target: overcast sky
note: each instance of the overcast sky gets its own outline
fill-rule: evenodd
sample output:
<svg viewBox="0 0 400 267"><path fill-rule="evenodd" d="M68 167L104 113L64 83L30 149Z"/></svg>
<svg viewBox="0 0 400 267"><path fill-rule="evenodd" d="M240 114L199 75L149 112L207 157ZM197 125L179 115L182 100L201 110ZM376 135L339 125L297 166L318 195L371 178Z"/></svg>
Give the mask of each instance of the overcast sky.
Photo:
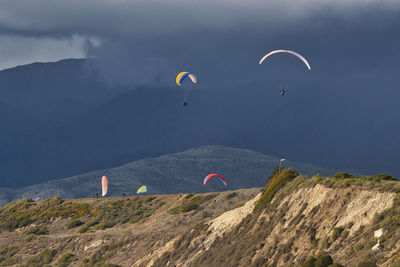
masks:
<svg viewBox="0 0 400 267"><path fill-rule="evenodd" d="M223 79L225 84L234 83L244 83L257 80L266 72L290 71L299 75L306 70L292 58L273 59L265 66L257 66L258 59L271 49L292 49L304 55L310 62L313 72L308 78L331 78L343 74L356 77L378 73L398 72L399 62L400 1L396 0L328 0L289 0L275 1L253 0L223 0L219 1L201 0L150 0L134 1L112 0L72 0L68 1L28 0L2 0L0 6L0 69L38 61L53 61L65 58L95 57L99 59L105 75L110 78L139 84L152 83L169 83L177 72L184 70L195 72L208 87Z"/></svg>
<svg viewBox="0 0 400 267"><path fill-rule="evenodd" d="M298 160L317 162L316 158L326 157L320 164L332 165L332 157L338 158L338 166L352 166L367 168L364 164L356 165L341 158L342 149L355 160L362 161L363 157L372 151L382 159L378 165L386 161L384 155L392 155L393 162L398 159L400 142L400 118L398 104L400 97L400 0L163 0L0 0L0 69L8 68L37 61L44 62L70 58L97 58L97 64L89 64L99 68L105 79L125 85L122 90L134 89L139 85L158 85L162 88L171 87L176 89L175 78L180 71L189 71L197 74L199 89L222 89L229 94L232 86L245 90L269 88L268 93L276 91L279 102L268 94L257 104L251 96L245 106L262 105L270 108L277 114L287 114L276 123L284 126L268 125L269 116L253 125L264 123L265 129L277 127L275 141L266 140L278 144L281 135L295 145L287 144L287 150L280 153L296 156ZM259 66L258 62L263 55L274 49L290 49L302 54L310 63L311 71L298 59L290 55L275 55ZM256 136L257 129L243 129L263 141L264 135ZM225 130L232 132L241 127L232 119L232 128ZM324 147L338 149L331 158ZM283 99L278 92L283 88L288 90ZM301 135L306 136L303 143L296 140ZM254 115L250 111L242 116L250 118ZM309 138L314 133L320 140ZM280 101L286 101L284 106Z"/></svg>

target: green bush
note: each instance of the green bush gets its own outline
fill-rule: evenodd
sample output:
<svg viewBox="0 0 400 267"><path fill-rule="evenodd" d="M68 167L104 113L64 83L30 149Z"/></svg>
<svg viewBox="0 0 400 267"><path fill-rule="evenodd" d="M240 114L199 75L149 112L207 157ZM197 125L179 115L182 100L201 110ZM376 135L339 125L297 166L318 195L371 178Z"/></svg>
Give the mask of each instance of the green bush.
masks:
<svg viewBox="0 0 400 267"><path fill-rule="evenodd" d="M146 204L147 203L150 203L151 202L155 199L157 198L154 196L152 196L145 199Z"/></svg>
<svg viewBox="0 0 400 267"><path fill-rule="evenodd" d="M239 194L237 192L233 192L229 194L224 198L228 199L231 199L237 196Z"/></svg>
<svg viewBox="0 0 400 267"><path fill-rule="evenodd" d="M184 213L197 209L199 206L215 197L215 195L197 195L187 200L186 200L180 205L173 208L168 211L172 214L175 214Z"/></svg>
<svg viewBox="0 0 400 267"><path fill-rule="evenodd" d="M376 174L378 175L374 175L373 178L377 180L395 180L396 182L396 179L389 175L385 174Z"/></svg>
<svg viewBox="0 0 400 267"><path fill-rule="evenodd" d="M329 255L323 252L321 253L315 257L313 256L311 256L304 261L300 263L300 266L303 267L343 267L342 265L338 263L334 263L332 257Z"/></svg>
<svg viewBox="0 0 400 267"><path fill-rule="evenodd" d="M39 253L39 254L31 258L23 265L20 267L37 267L50 266L49 263L51 263L57 252L56 250L51 250L47 248L43 250Z"/></svg>
<svg viewBox="0 0 400 267"><path fill-rule="evenodd" d="M266 180L266 184L268 184L271 179L278 174L281 170L281 166L279 163L275 165L273 169L269 175Z"/></svg>
<svg viewBox="0 0 400 267"><path fill-rule="evenodd" d="M3 257L11 257L15 255L19 250L19 248L15 246L11 246L13 247L7 247L3 248L0 252L0 255Z"/></svg>
<svg viewBox="0 0 400 267"><path fill-rule="evenodd" d="M29 242L33 240L36 236L37 235L31 234L27 236L26 236L24 240L27 242Z"/></svg>
<svg viewBox="0 0 400 267"><path fill-rule="evenodd" d="M92 220L88 222L81 227L78 231L80 233L85 233L93 226L97 225L100 222L96 220Z"/></svg>
<svg viewBox="0 0 400 267"><path fill-rule="evenodd" d="M67 254L62 255L60 259L59 259L55 265L55 267L68 267L70 264L78 259L74 254L70 253L65 253Z"/></svg>
<svg viewBox="0 0 400 267"><path fill-rule="evenodd" d="M185 199L189 199L193 197L193 196L196 194L192 193L187 195L186 194Z"/></svg>
<svg viewBox="0 0 400 267"><path fill-rule="evenodd" d="M74 220L69 224L68 224L67 228L70 229L83 225L84 223L79 220Z"/></svg>
<svg viewBox="0 0 400 267"><path fill-rule="evenodd" d="M310 257L300 264L301 267L315 267L316 258L311 256L312 257Z"/></svg>
<svg viewBox="0 0 400 267"><path fill-rule="evenodd" d="M3 248L0 252L0 266L7 266L14 265L19 261L20 257L16 256L14 256L19 250L19 248L15 246L11 246L13 247L7 247Z"/></svg>
<svg viewBox="0 0 400 267"><path fill-rule="evenodd" d="M331 256L324 253L322 253L317 256L315 264L315 267L327 267L332 264L333 264L333 260Z"/></svg>
<svg viewBox="0 0 400 267"><path fill-rule="evenodd" d="M260 211L271 201L274 196L285 184L291 180L292 180L298 176L299 174L298 172L291 168L287 168L278 173L276 173L274 177L270 179L270 180L261 197L254 209L254 213Z"/></svg>
<svg viewBox="0 0 400 267"><path fill-rule="evenodd" d="M25 232L26 235L47 235L48 233L48 231L46 227L44 226L38 226L34 227L31 227L33 228L29 229L26 231Z"/></svg>
<svg viewBox="0 0 400 267"><path fill-rule="evenodd" d="M350 178L354 178L356 177L346 172L340 172L342 173L338 173L334 174L333 178L342 179Z"/></svg>
<svg viewBox="0 0 400 267"><path fill-rule="evenodd" d="M333 227L332 233L332 237L331 235L332 241L332 242L336 241L341 235L344 230L344 228L342 227L335 227L334 229Z"/></svg>
<svg viewBox="0 0 400 267"><path fill-rule="evenodd" d="M157 205L157 208L159 208L167 204L165 203L167 202L161 201L163 202L159 202Z"/></svg>

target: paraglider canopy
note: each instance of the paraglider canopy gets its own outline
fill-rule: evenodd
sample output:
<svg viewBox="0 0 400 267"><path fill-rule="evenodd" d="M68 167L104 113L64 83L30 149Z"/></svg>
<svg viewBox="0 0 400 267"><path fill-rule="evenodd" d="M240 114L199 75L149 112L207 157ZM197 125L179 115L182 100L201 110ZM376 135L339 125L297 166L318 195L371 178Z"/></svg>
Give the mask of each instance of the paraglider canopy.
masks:
<svg viewBox="0 0 400 267"><path fill-rule="evenodd" d="M301 60L302 60L305 65L306 65L309 70L311 70L310 64L308 62L305 58L296 52L289 50L274 50L270 52L263 56L259 62L259 64L262 64L265 59L270 56L274 54L281 53L286 53L291 54L297 57Z"/></svg>
<svg viewBox="0 0 400 267"><path fill-rule="evenodd" d="M141 186L137 191L137 194L144 193L148 192L147 191L147 189L146 185Z"/></svg>
<svg viewBox="0 0 400 267"><path fill-rule="evenodd" d="M191 73L187 72L181 72L177 75L176 80L177 85L181 86L183 81L186 77L189 77L193 83L197 83L197 79L195 75Z"/></svg>
<svg viewBox="0 0 400 267"><path fill-rule="evenodd" d="M107 194L108 188L108 181L109 181L107 177L105 176L103 176L101 181L102 185L102 196L105 196Z"/></svg>
<svg viewBox="0 0 400 267"><path fill-rule="evenodd" d="M219 178L222 183L226 186L227 186L227 183L224 177L218 174L210 174L206 176L203 182L205 186L209 180L210 179L214 177L215 177Z"/></svg>

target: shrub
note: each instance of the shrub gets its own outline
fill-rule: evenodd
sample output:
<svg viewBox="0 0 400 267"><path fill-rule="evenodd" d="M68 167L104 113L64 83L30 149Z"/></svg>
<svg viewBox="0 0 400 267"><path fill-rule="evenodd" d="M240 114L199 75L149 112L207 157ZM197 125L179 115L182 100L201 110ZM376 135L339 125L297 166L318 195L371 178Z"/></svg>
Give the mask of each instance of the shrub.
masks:
<svg viewBox="0 0 400 267"><path fill-rule="evenodd" d="M42 226L38 226L27 230L25 233L27 235L44 235L48 234L48 231L46 227Z"/></svg>
<svg viewBox="0 0 400 267"><path fill-rule="evenodd" d="M110 228L104 223L100 223L96 225L93 227L93 230L105 230L106 228Z"/></svg>
<svg viewBox="0 0 400 267"><path fill-rule="evenodd" d="M265 207L271 201L273 197L286 183L295 178L300 174L292 168L287 168L289 169L285 169L280 172L275 174L275 176L271 179L270 180L261 197L254 209L254 212L262 211L260 210Z"/></svg>
<svg viewBox="0 0 400 267"><path fill-rule="evenodd" d="M389 175L385 174L376 174L378 175L374 175L373 178L377 180L396 180L396 179Z"/></svg>
<svg viewBox="0 0 400 267"><path fill-rule="evenodd" d="M31 235L26 236L24 240L27 242L28 242L32 241L35 237L35 235L33 234L29 234Z"/></svg>
<svg viewBox="0 0 400 267"><path fill-rule="evenodd" d="M70 253L67 253L63 255L62 256L55 265L55 267L67 267L73 262L77 260L77 258L74 254Z"/></svg>
<svg viewBox="0 0 400 267"><path fill-rule="evenodd" d="M187 195L186 194L185 199L189 199L193 197L193 196L196 194L192 193Z"/></svg>
<svg viewBox="0 0 400 267"><path fill-rule="evenodd" d="M301 267L315 267L315 263L316 261L315 257L309 257L309 258L305 260L305 261L300 264Z"/></svg>
<svg viewBox="0 0 400 267"><path fill-rule="evenodd" d="M167 202L161 201L163 202L159 202L157 205L157 208L159 208L167 204L165 203Z"/></svg>
<svg viewBox="0 0 400 267"><path fill-rule="evenodd" d="M15 255L19 250L19 248L15 246L11 246L13 247L7 247L3 248L0 252L0 255L3 257L11 257Z"/></svg>
<svg viewBox="0 0 400 267"><path fill-rule="evenodd" d="M70 229L83 225L84 223L79 220L74 220L69 224L68 224L67 228Z"/></svg>
<svg viewBox="0 0 400 267"><path fill-rule="evenodd" d="M171 209L170 208L170 213L173 214L185 213L196 209L201 205L206 202L214 198L216 196L214 195L198 195L193 197L188 200L184 201L184 203Z"/></svg>
<svg viewBox="0 0 400 267"><path fill-rule="evenodd" d="M7 266L14 265L19 261L19 257L18 256L14 256L19 250L19 248L15 246L11 246L13 247L7 247L3 248L0 252L0 266Z"/></svg>
<svg viewBox="0 0 400 267"><path fill-rule="evenodd" d="M80 233L85 233L93 226L97 225L99 222L96 220L92 220L88 222L81 227L78 231Z"/></svg>
<svg viewBox="0 0 400 267"><path fill-rule="evenodd" d="M56 250L51 250L47 248L43 250L39 253L39 254L31 258L23 265L20 267L37 267L48 266L48 265L53 259L57 252Z"/></svg>
<svg viewBox="0 0 400 267"><path fill-rule="evenodd" d="M237 196L239 194L237 192L233 192L229 194L226 196L226 199L231 199Z"/></svg>
<svg viewBox="0 0 400 267"><path fill-rule="evenodd" d="M155 199L157 198L154 196L152 196L145 199L146 204L147 203L150 203L151 202Z"/></svg>
<svg viewBox="0 0 400 267"><path fill-rule="evenodd" d="M333 260L331 256L324 253L322 253L317 256L315 264L316 267L327 267L332 264L333 264Z"/></svg>
<svg viewBox="0 0 400 267"><path fill-rule="evenodd" d="M344 228L342 227L335 227L334 229L333 227L332 233L332 237L331 235L332 241L332 242L336 241L341 235L344 230Z"/></svg>
<svg viewBox="0 0 400 267"><path fill-rule="evenodd" d="M356 177L346 172L340 172L342 173L338 173L334 174L333 178L341 179L350 178L354 178Z"/></svg>

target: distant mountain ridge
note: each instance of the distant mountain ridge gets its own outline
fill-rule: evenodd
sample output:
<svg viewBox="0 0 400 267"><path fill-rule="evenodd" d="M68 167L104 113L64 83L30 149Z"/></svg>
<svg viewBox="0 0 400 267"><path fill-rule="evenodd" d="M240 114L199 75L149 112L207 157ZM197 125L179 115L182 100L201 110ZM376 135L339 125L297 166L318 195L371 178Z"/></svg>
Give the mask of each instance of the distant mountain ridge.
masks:
<svg viewBox="0 0 400 267"><path fill-rule="evenodd" d="M201 84L191 92L188 105L182 108L182 92L173 82L156 87L110 82L101 72L97 61L93 59L69 59L56 62L36 63L0 71L0 187L10 187L15 189L48 181L61 177L68 177L92 171L111 168L140 159L173 153L209 144L250 149L273 155L284 156L299 162L307 162L334 169L362 169L377 170L396 176L400 176L399 153L398 147L400 134L396 105L385 104L386 117L379 115L368 101L363 101L363 95L349 89L345 93L335 90L331 98L323 83L301 84L282 97L274 86L249 84L209 88ZM387 97L378 97L376 101L388 101ZM382 106L384 102L377 102Z"/></svg>
<svg viewBox="0 0 400 267"><path fill-rule="evenodd" d="M245 149L216 146L204 146L195 148L179 153L169 154L154 158L149 158L131 162L115 168L98 170L71 177L53 180L15 190L9 189L0 189L0 204L26 197L43 199L58 195L63 198L88 198L101 191L100 179L105 174L110 180L108 197L127 195L134 195L139 187L143 184L147 185L149 194L201 193L213 191L235 190L241 188L251 188L264 186L267 178L280 159L276 157ZM289 161L285 161L283 166L290 166L299 170L306 175L313 175L318 174L331 175L337 171L312 165ZM219 173L227 178L228 184L227 188L218 181L210 181L205 187L202 183L204 177L210 173Z"/></svg>

